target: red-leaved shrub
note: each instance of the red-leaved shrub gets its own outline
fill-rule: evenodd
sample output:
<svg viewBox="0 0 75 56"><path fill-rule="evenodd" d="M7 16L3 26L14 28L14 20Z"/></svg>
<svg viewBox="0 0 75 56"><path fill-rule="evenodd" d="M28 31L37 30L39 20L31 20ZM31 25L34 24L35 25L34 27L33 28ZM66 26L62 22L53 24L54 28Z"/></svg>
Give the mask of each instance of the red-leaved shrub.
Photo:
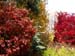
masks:
<svg viewBox="0 0 75 56"><path fill-rule="evenodd" d="M16 7L9 5L4 6L0 7L0 54L7 56L12 56L10 55L17 56L25 56L25 55L28 50L30 46L30 42L31 42L33 35L34 37L35 31L35 30L33 26L32 27L32 22L29 18L28 15L28 11L25 9L16 8Z"/></svg>
<svg viewBox="0 0 75 56"><path fill-rule="evenodd" d="M74 14L69 14L65 12L61 12L59 13L58 14L57 18L58 22L56 23L55 24L55 41L57 41L63 43L67 43L74 44L75 42L75 14L73 13Z"/></svg>

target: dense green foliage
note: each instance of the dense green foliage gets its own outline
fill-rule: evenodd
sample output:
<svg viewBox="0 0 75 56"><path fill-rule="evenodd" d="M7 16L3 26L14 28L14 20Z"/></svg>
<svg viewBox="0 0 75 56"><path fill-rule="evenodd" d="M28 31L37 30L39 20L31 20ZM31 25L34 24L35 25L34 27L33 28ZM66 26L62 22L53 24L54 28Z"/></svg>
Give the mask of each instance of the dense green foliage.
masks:
<svg viewBox="0 0 75 56"><path fill-rule="evenodd" d="M43 56L75 56L75 48L65 47L63 46L59 48L51 47L44 51Z"/></svg>
<svg viewBox="0 0 75 56"><path fill-rule="evenodd" d="M17 6L20 7L26 7L26 8L31 10L32 11L36 14L40 13L39 12L39 8L38 5L41 0L16 0L17 2Z"/></svg>

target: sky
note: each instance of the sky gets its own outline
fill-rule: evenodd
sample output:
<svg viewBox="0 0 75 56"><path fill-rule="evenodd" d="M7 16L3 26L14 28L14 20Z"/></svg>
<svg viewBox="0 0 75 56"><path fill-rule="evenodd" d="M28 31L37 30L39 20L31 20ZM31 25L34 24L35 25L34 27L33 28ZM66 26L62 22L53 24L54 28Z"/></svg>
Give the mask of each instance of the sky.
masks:
<svg viewBox="0 0 75 56"><path fill-rule="evenodd" d="M71 13L75 13L75 0L50 0L46 1L49 3L46 5L46 7L49 12L49 13L59 11L57 12L62 11Z"/></svg>

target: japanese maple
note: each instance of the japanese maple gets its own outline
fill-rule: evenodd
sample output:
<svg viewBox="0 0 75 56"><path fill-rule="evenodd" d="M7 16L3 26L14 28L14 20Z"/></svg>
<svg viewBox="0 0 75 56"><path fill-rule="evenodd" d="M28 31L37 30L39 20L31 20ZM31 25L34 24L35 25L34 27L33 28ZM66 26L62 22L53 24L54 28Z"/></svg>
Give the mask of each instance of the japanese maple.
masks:
<svg viewBox="0 0 75 56"><path fill-rule="evenodd" d="M75 14L74 13L70 14L65 12L61 12L59 13L58 14L57 18L58 22L56 23L55 24L55 41L57 41L63 43L63 42L66 43L74 44L75 42Z"/></svg>
<svg viewBox="0 0 75 56"><path fill-rule="evenodd" d="M28 11L25 9L17 8L13 6L9 5L2 5L4 6L0 7L0 54L10 56L11 55L16 56L20 55L18 56L25 56L25 55L28 50L30 46L30 41L31 43L32 38L35 34L35 29L32 25L32 22L28 16Z"/></svg>

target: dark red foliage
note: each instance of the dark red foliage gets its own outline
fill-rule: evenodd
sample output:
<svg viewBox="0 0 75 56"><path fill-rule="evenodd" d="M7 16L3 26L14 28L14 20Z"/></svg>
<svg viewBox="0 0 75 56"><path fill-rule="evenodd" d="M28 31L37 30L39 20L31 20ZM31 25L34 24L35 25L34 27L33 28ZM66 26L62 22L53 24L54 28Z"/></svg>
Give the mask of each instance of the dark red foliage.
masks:
<svg viewBox="0 0 75 56"><path fill-rule="evenodd" d="M28 50L30 46L30 42L31 42L33 35L34 37L35 31L35 30L32 25L32 21L29 19L28 15L28 11L25 9L21 9L8 5L9 6L4 6L1 8L0 9L0 54L4 55L7 56L5 55L9 56L13 55L14 56L25 56L25 55Z"/></svg>
<svg viewBox="0 0 75 56"><path fill-rule="evenodd" d="M69 14L65 12L62 12L58 13L57 19L58 21L59 22L55 23L55 40L59 42L64 43L62 42L67 43L74 44L75 42L75 14L73 13L74 14Z"/></svg>

